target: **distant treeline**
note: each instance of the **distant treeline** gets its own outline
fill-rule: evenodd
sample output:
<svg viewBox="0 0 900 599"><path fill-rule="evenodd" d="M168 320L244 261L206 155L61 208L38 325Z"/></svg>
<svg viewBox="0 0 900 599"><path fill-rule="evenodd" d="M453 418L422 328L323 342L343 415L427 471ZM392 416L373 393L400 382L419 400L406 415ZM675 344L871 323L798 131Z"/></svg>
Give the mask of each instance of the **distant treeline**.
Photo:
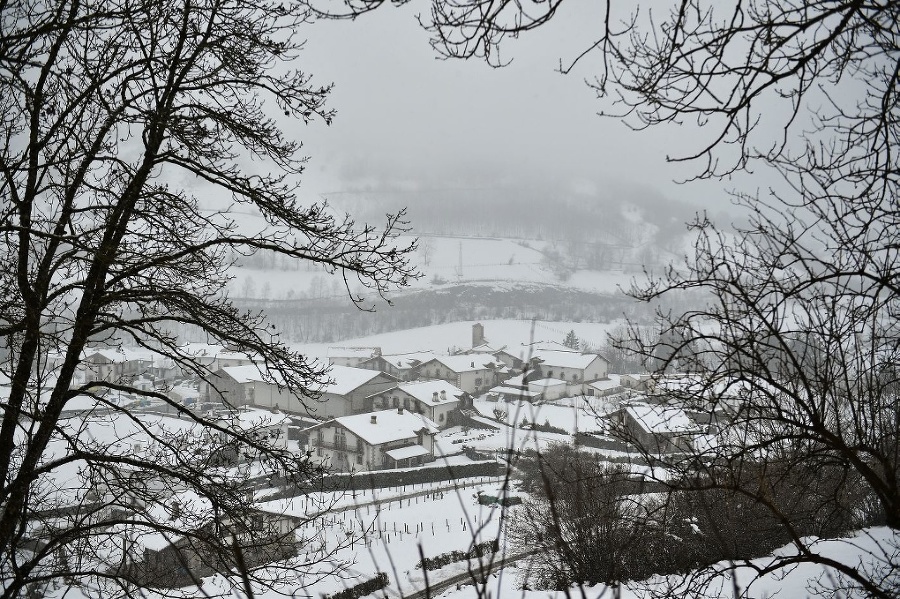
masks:
<svg viewBox="0 0 900 599"><path fill-rule="evenodd" d="M601 294L550 285L524 285L503 289L480 285L461 285L444 288L410 292L394 298L394 306L380 305L375 313L356 309L348 300L285 300L281 301L241 300L241 308L264 310L270 321L292 342L328 342L380 333L458 321L489 319L536 319L548 321L606 322L625 316L644 322L650 315L648 307L637 303L621 294Z"/></svg>

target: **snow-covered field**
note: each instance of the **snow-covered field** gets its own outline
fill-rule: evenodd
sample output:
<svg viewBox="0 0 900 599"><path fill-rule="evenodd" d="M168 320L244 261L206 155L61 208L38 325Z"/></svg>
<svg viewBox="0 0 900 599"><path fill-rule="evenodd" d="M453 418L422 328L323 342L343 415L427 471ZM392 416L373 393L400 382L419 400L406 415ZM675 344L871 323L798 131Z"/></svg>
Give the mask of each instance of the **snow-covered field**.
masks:
<svg viewBox="0 0 900 599"><path fill-rule="evenodd" d="M472 344L472 326L477 321L460 321L343 340L333 343L297 344L295 348L311 356L325 358L329 346L360 347L381 347L383 354L395 354L428 351L444 353L453 348L470 348ZM505 347L507 351L519 357L525 358L530 354L526 344L537 342L550 342L561 343L570 330L574 330L576 335L590 345L598 347L606 343L608 333L623 323L556 322L525 320L498 320L478 320L483 325L486 342L493 347Z"/></svg>
<svg viewBox="0 0 900 599"><path fill-rule="evenodd" d="M313 527L325 525L330 537L326 543L335 545L352 536L356 541L336 552L332 560L345 564L342 574L329 576L315 584L313 588L303 588L304 593L316 597L338 591L373 577L378 572L387 572L391 583L388 589L390 596L407 595L423 588L425 584L423 571L416 567L422 556L433 557L453 550L468 551L472 544L502 538L500 508L478 505L475 497L479 489L491 490L502 483L502 479L478 479L459 483L461 488L454 490L446 484L417 485L401 491L381 490L375 492L374 504L371 493L360 493L352 500L358 507L338 505L320 521L313 521L308 525ZM428 572L431 583L467 570L467 563L459 562ZM302 514L304 498L275 503L273 509ZM398 494L406 498L390 499Z"/></svg>
<svg viewBox="0 0 900 599"><path fill-rule="evenodd" d="M557 281L554 269L546 263L544 252L548 245L544 241L491 238L429 236L420 238L418 251L411 256L411 261L424 276L411 284L411 289L433 288L448 284L483 282L498 284L505 282L544 284ZM346 295L340 275L329 276L319 268L290 270L235 267L228 272L235 277L229 286L234 296L270 299L319 298L329 297L342 298ZM603 293L615 293L620 288L627 288L638 273L619 270L604 270L577 269L570 273L565 285L574 289ZM413 238L400 238L400 244L408 244Z"/></svg>

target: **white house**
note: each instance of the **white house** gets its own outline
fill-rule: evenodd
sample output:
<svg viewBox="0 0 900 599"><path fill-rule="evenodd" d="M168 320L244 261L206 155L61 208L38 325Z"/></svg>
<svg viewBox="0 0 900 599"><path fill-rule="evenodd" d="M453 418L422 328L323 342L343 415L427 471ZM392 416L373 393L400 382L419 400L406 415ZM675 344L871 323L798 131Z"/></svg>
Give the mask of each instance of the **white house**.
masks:
<svg viewBox="0 0 900 599"><path fill-rule="evenodd" d="M326 419L373 411L372 395L395 386L399 382L397 378L381 371L335 365L328 372L331 382L321 388L319 397L315 399L308 398L304 400L308 406L308 413L318 419Z"/></svg>
<svg viewBox="0 0 900 599"><path fill-rule="evenodd" d="M439 430L436 424L426 416L400 408L336 418L309 428L309 443L316 456L327 466L340 471L365 470L410 467L434 461L434 437Z"/></svg>
<svg viewBox="0 0 900 599"><path fill-rule="evenodd" d="M607 396L622 392L625 390L618 375L609 375L609 379L603 379L591 382L586 384L585 395L590 396Z"/></svg>
<svg viewBox="0 0 900 599"><path fill-rule="evenodd" d="M362 364L381 355L381 349L378 347L329 347L327 351L327 356L329 364L353 367L361 367Z"/></svg>
<svg viewBox="0 0 900 599"><path fill-rule="evenodd" d="M217 416L216 421L224 427L248 438L261 441L266 440L268 446L280 449L287 449L288 427L290 420L285 414L254 408L244 407L238 410L225 412Z"/></svg>
<svg viewBox="0 0 900 599"><path fill-rule="evenodd" d="M227 349L219 344L195 343L189 343L178 348L179 353L189 358L196 364L207 369L208 371L213 372L226 367L249 365L258 362L257 356L250 355ZM183 374L191 375L190 371Z"/></svg>
<svg viewBox="0 0 900 599"><path fill-rule="evenodd" d="M444 380L431 380L429 381L406 382L375 395L373 405L374 409L396 408L401 407L423 414L443 428L450 426L452 415L460 406L460 400L465 392Z"/></svg>
<svg viewBox="0 0 900 599"><path fill-rule="evenodd" d="M418 370L420 365L434 358L434 353L430 352L412 352L412 353L381 355L375 356L359 364L358 367L373 370L378 370L394 376L403 381L410 381L418 379Z"/></svg>
<svg viewBox="0 0 900 599"><path fill-rule="evenodd" d="M418 371L419 377L423 379L441 379L449 382L461 390L474 396L481 395L497 384L502 376L508 374L508 368L501 362L489 354L471 354L469 355L437 356L419 366Z"/></svg>
<svg viewBox="0 0 900 599"><path fill-rule="evenodd" d="M316 397L300 397L289 392L283 386L283 378L276 372L268 372L258 365L250 365L221 368L215 374L206 399L210 401L222 401L233 407L248 405L285 411L321 419L333 418L371 410L371 401L366 399L372 394L397 384L397 379L382 372L344 366L332 366L328 374L330 381L319 389L320 395Z"/></svg>
<svg viewBox="0 0 900 599"><path fill-rule="evenodd" d="M562 398L568 396L568 386L565 380L553 378L542 378L544 379L533 380L528 382L527 387L528 391L541 394L544 400L553 400Z"/></svg>
<svg viewBox="0 0 900 599"><path fill-rule="evenodd" d="M635 403L623 407L609 415L613 431L620 437L639 446L648 451L655 453L662 453L682 451L690 448L695 437L704 432L703 428L695 423L684 411L678 407L644 403Z"/></svg>
<svg viewBox="0 0 900 599"><path fill-rule="evenodd" d="M532 357L532 367L539 372L540 378L554 378L566 381L571 386L585 385L584 383L607 378L609 362L599 354L584 353L573 351L547 350L536 350Z"/></svg>
<svg viewBox="0 0 900 599"><path fill-rule="evenodd" d="M283 378L276 372L268 372L261 365L249 364L240 366L230 366L218 369L211 378L209 385L204 388L203 396L206 401L219 401L233 408L249 405L268 408L276 408L296 411L302 409L298 400L283 387Z"/></svg>

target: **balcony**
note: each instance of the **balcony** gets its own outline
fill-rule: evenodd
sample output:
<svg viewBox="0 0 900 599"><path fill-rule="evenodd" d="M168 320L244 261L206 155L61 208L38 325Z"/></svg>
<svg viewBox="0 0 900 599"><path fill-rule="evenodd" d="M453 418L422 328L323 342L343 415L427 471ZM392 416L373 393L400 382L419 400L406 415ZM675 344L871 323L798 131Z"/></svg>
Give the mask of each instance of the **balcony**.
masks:
<svg viewBox="0 0 900 599"><path fill-rule="evenodd" d="M314 447L339 451L347 452L362 453L364 448L362 445L349 445L343 441L335 442L315 440Z"/></svg>

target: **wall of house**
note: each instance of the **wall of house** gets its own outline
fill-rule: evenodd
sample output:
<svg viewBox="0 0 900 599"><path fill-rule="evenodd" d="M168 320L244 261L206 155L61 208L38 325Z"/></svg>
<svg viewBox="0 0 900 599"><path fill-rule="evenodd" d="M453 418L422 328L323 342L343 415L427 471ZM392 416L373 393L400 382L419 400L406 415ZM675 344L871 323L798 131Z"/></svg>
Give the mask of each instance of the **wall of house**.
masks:
<svg viewBox="0 0 900 599"><path fill-rule="evenodd" d="M350 402L348 398L344 396L331 393L323 393L320 397L315 399L309 398L295 399L292 405L296 406L292 411L303 414L307 414L312 417L318 419L323 420L350 415Z"/></svg>
<svg viewBox="0 0 900 599"><path fill-rule="evenodd" d="M374 463L375 455L371 446L363 442L355 435L337 424L330 426L322 426L311 434L310 443L315 449L315 455L321 462L338 471L362 470L378 466Z"/></svg>
<svg viewBox="0 0 900 599"><path fill-rule="evenodd" d="M460 403L456 402L449 402L433 406L428 406L428 410L423 412L442 429L450 426L451 419L450 414L457 410Z"/></svg>
<svg viewBox="0 0 900 599"><path fill-rule="evenodd" d="M219 402L223 402L235 407L245 405L248 403L243 385L236 382L228 376L221 376L217 374L213 374L210 383L201 383L200 396L204 401Z"/></svg>
<svg viewBox="0 0 900 599"><path fill-rule="evenodd" d="M541 375L546 378L554 378L573 383L580 383L585 380L585 371L579 368L574 368L562 367L551 365L541 364Z"/></svg>
<svg viewBox="0 0 900 599"><path fill-rule="evenodd" d="M85 382L98 381L107 381L109 382L118 380L122 374L122 364L112 362L97 353L82 362L80 368Z"/></svg>
<svg viewBox="0 0 900 599"><path fill-rule="evenodd" d="M248 404L254 405L259 407L276 408L293 411L298 411L302 408L296 398L291 394L284 390L279 390L277 386L261 381L252 381L244 384L245 390L245 398ZM293 404L297 404L297 409L295 410L290 407Z"/></svg>
<svg viewBox="0 0 900 599"><path fill-rule="evenodd" d="M584 380L588 381L592 381L600 379L604 379L608 377L608 363L603 358L596 358L584 371Z"/></svg>
<svg viewBox="0 0 900 599"><path fill-rule="evenodd" d="M528 388L529 391L542 393L543 399L548 400L552 400L562 398L568 396L568 387L566 383L561 382L557 384L548 385L529 383Z"/></svg>
<svg viewBox="0 0 900 599"><path fill-rule="evenodd" d="M362 470L372 470L393 467L384 452L399 447L407 446L419 442L415 436L376 446L370 445L340 425L336 424L330 426L325 425L316 429L310 436L310 446L314 450L316 458L335 470L339 471ZM433 453L433 435L423 434L421 444L428 452L429 456L423 456L427 461ZM343 441L339 440L343 435Z"/></svg>
<svg viewBox="0 0 900 599"><path fill-rule="evenodd" d="M496 379L493 371L489 369L478 369L480 370L466 371L458 374L456 383L454 383L458 388L472 395L477 396L487 392L491 388L496 385Z"/></svg>

